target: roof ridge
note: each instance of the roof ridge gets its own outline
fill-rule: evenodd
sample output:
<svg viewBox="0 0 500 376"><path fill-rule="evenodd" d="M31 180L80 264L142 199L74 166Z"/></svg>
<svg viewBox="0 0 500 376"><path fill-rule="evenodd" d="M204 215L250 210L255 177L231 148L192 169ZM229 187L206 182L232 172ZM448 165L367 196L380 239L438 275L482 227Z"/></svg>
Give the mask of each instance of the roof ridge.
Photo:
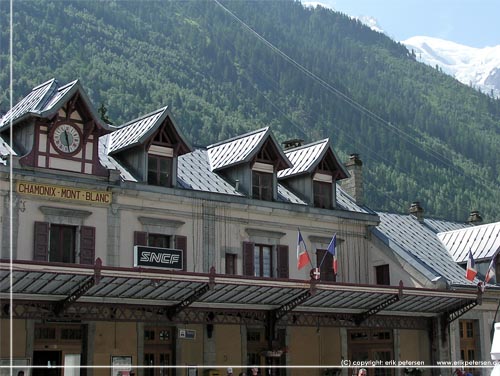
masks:
<svg viewBox="0 0 500 376"><path fill-rule="evenodd" d="M307 148L323 143L327 143L329 142L329 138L327 138L320 140L316 141L306 144L302 145L292 148L284 150L284 153L287 154L287 153L303 149Z"/></svg>
<svg viewBox="0 0 500 376"><path fill-rule="evenodd" d="M117 131L121 130L132 124L144 119L152 116L160 112L163 112L167 110L168 109L168 105L165 106L160 108L144 115L129 121L126 123L122 124L122 125L117 127L117 128L113 133Z"/></svg>
<svg viewBox="0 0 500 376"><path fill-rule="evenodd" d="M268 132L270 128L269 126L265 127L257 130L251 131L244 134L227 139L214 144L209 145L206 147L208 151L208 149L213 148L217 146L223 145L236 140L240 139L259 133L264 132L262 131Z"/></svg>

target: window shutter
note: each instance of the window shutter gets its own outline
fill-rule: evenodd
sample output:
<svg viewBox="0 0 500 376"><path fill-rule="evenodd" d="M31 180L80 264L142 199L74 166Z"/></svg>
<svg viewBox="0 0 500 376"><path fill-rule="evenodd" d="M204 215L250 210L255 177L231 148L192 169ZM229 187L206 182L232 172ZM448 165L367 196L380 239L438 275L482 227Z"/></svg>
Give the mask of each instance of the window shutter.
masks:
<svg viewBox="0 0 500 376"><path fill-rule="evenodd" d="M95 258L95 227L85 226L80 226L80 264L88 264L93 265Z"/></svg>
<svg viewBox="0 0 500 376"><path fill-rule="evenodd" d="M289 247L286 245L278 245L277 248L277 266L278 278L289 278Z"/></svg>
<svg viewBox="0 0 500 376"><path fill-rule="evenodd" d="M175 248L183 251L183 271L187 271L187 251L186 253L187 245L187 237L185 236L175 236Z"/></svg>
<svg viewBox="0 0 500 376"><path fill-rule="evenodd" d="M147 232L135 231L134 234L134 245L146 246L148 245L147 236Z"/></svg>
<svg viewBox="0 0 500 376"><path fill-rule="evenodd" d="M252 242L243 242L243 275L250 276L254 276L254 243Z"/></svg>
<svg viewBox="0 0 500 376"><path fill-rule="evenodd" d="M35 222L34 237L34 257L33 257L35 261L48 261L49 234L49 222Z"/></svg>

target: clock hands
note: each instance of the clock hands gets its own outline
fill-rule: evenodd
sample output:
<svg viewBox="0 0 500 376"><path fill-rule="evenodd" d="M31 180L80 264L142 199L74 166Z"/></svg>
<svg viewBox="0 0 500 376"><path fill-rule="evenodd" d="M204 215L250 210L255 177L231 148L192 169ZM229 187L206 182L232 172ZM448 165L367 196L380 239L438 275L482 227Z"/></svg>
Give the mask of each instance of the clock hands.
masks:
<svg viewBox="0 0 500 376"><path fill-rule="evenodd" d="M64 130L64 133L66 141L66 146L68 150L69 153L70 150L70 146L68 134L67 130Z"/></svg>

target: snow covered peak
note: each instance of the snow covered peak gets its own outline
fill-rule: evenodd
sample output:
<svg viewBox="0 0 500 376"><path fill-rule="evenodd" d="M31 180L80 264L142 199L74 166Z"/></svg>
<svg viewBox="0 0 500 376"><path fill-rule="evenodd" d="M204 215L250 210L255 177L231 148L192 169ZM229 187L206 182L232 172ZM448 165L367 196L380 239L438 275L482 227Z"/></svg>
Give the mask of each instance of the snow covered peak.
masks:
<svg viewBox="0 0 500 376"><path fill-rule="evenodd" d="M439 66L446 73L454 77L462 83L476 88L488 94L492 91L495 96L500 97L500 45L493 47L478 48L467 46L437 38L422 36L416 36L401 42L410 50L414 50L417 60L432 66Z"/></svg>

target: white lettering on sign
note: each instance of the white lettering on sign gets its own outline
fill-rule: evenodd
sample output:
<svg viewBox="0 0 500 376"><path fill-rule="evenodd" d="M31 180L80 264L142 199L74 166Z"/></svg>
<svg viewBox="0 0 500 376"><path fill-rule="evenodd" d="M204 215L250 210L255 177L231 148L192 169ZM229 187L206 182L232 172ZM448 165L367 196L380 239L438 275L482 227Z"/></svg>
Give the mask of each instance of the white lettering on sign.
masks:
<svg viewBox="0 0 500 376"><path fill-rule="evenodd" d="M155 262L165 264L175 264L179 262L180 261L180 257L179 255L164 253L163 254L150 252L148 251L143 251L140 256L140 261L143 262Z"/></svg>

